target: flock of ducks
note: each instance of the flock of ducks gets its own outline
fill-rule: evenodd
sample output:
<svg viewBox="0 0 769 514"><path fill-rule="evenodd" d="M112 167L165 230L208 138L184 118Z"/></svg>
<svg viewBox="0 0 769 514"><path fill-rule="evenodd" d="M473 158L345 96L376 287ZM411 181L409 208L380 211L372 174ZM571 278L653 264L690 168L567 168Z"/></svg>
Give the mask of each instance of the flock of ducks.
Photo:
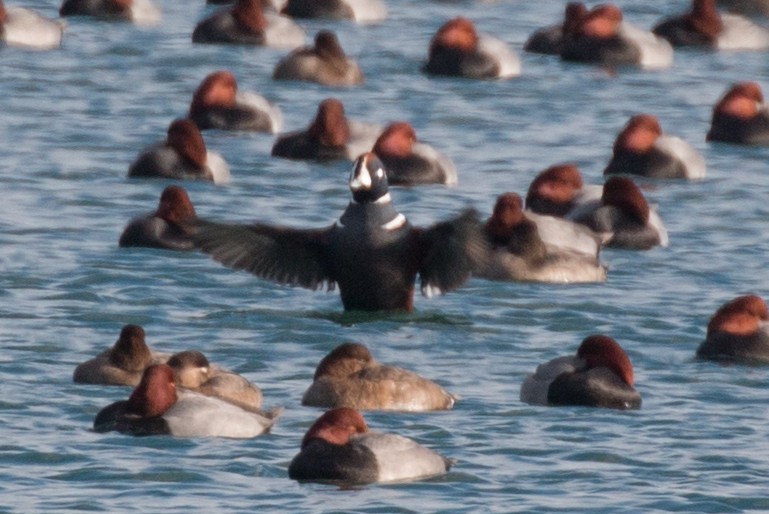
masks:
<svg viewBox="0 0 769 514"><path fill-rule="evenodd" d="M233 73L222 69L207 76L192 96L187 118L171 121L165 140L139 153L128 169L128 176L207 180L220 184L231 180L226 159L206 148L201 130L259 131L277 134L271 153L275 158L352 161L350 204L330 227L301 229L260 224L238 225L200 219L185 189L177 184L164 188L156 211L131 219L119 239L120 247L146 247L205 252L225 265L279 283L311 288L338 287L345 310L412 310L416 277L425 296L457 289L472 275L492 280L544 282L602 282L608 271L599 258L603 246L642 250L669 244L665 226L628 174L658 179L699 179L705 175L705 160L682 139L664 133L655 115L634 115L617 135L603 185L584 185L579 169L569 162L550 166L534 178L524 198L512 191L499 196L487 221L472 210L428 227L414 227L394 206L389 185L457 184L457 171L448 156L420 141L409 123L401 120L385 127L349 120L339 99L324 99L306 129L283 133L280 109L256 93L240 91ZM454 462L402 436L369 431L360 410L425 411L451 409L458 399L439 385L408 370L378 363L363 344L343 343L321 360L301 404L329 409L309 429L288 469L291 479L364 483L418 479L445 473ZM283 409L263 409L262 391L243 377L211 363L201 352L190 350L171 355L149 349L142 327L126 324L114 345L74 369L74 382L135 387L128 399L107 406L96 415L93 429L143 435L254 437L269 431ZM617 6L567 3L562 22L539 29L525 42L525 51L557 55L566 60L617 66L665 67L671 64L674 46L697 46L713 49L769 49L769 31L742 16L718 12L714 0L693 0L691 11L662 21L648 33L628 23ZM312 17L345 18L361 22L382 22L387 8L376 0L288 0L280 6L258 0L236 0L198 23L191 36L193 43L266 45L292 49L274 68L273 79L312 81L332 86L361 84L365 77L355 62L345 55L334 32L320 30L305 48L306 33L292 18ZM640 408L642 398L634 388L633 366L616 340L596 333L585 338L574 355L557 358L538 367L521 385L520 400L535 405L579 405L624 409ZM471 20L459 17L442 25L430 43L423 73L482 79L515 77L522 72L519 58L502 40L477 32ZM746 294L725 304L711 318L698 357L739 362L769 362L769 309L761 297ZM714 107L708 140L751 145L769 145L769 116L759 84L744 81L731 87ZM65 24L0 2L0 36L5 43L44 50L59 47ZM84 15L156 24L161 13L147 0L64 0L60 16Z"/></svg>

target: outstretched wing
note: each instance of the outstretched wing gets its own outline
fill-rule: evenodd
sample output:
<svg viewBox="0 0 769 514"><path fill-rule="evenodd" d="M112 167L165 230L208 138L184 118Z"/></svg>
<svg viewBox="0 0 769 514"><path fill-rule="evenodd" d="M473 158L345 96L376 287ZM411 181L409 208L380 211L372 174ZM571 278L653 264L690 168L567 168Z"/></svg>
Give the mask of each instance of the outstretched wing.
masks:
<svg viewBox="0 0 769 514"><path fill-rule="evenodd" d="M327 262L326 242L329 234L333 227L307 230L269 226L259 224L245 225L217 223L198 219L188 225L195 247L224 265L237 270L245 270L259 277L279 283L304 287L315 290L325 283L331 289L334 284L334 277L330 274Z"/></svg>
<svg viewBox="0 0 769 514"><path fill-rule="evenodd" d="M423 258L419 271L421 279L421 290L424 295L430 297L436 292L443 293L456 288L463 284L485 259L489 251L489 245L484 236L478 213L473 209L468 209L455 219L438 223L427 229L422 229L419 235Z"/></svg>

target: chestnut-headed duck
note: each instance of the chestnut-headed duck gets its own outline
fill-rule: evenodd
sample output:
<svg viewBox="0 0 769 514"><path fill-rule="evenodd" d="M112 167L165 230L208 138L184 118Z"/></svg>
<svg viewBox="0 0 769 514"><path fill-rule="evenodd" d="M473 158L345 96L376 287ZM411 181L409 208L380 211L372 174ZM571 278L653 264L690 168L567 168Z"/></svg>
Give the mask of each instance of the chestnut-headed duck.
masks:
<svg viewBox="0 0 769 514"><path fill-rule="evenodd" d="M335 98L329 98L324 100L319 104L315 118L307 129L295 131L279 135L274 144L271 152L272 156L294 159L331 160L348 160L352 161L360 155L370 150L383 130L379 125L369 124L347 118L342 102Z"/></svg>
<svg viewBox="0 0 769 514"><path fill-rule="evenodd" d="M668 243L668 234L656 210L651 209L641 190L630 178L623 176L611 176L605 181L600 202L585 204L569 213L568 218L579 223L586 225L602 237L608 247L643 250L659 246L665 247Z"/></svg>
<svg viewBox="0 0 769 514"><path fill-rule="evenodd" d="M711 126L707 135L707 141L717 141L747 145L769 145L769 108L765 105L762 90L756 82L742 82L734 85L718 102L714 107L712 117Z"/></svg>
<svg viewBox="0 0 769 514"><path fill-rule="evenodd" d="M375 23L383 21L387 16L387 9L385 3L379 0L287 0L279 12L293 18L311 18L344 19L350 20L360 23Z"/></svg>
<svg viewBox="0 0 769 514"><path fill-rule="evenodd" d="M116 431L136 436L157 435L171 435L181 437L208 437L253 438L269 431L278 418L279 411L264 415L244 409L216 398L188 391L177 390L174 372L168 364L153 364L145 370L140 382L127 400L116 402L100 410L94 421L94 430L98 432Z"/></svg>
<svg viewBox="0 0 769 514"><path fill-rule="evenodd" d="M389 184L405 186L434 183L452 185L457 184L457 174L456 169L452 161L429 145L417 140L416 132L408 122L399 121L389 124L378 138L373 147L373 151L385 165Z"/></svg>
<svg viewBox="0 0 769 514"><path fill-rule="evenodd" d="M425 228L414 227L393 205L383 164L372 152L360 156L353 164L349 182L352 199L337 223L323 228L301 229L259 224L223 224L198 219L190 228L195 232L194 240L197 247L223 264L235 269L248 271L259 277L283 284L299 286L315 290L324 285L337 285L345 310L370 311L412 311L416 276L420 274L422 294L429 297L458 288L469 278L472 270L488 249L479 228L480 222L475 212L469 209L456 218Z"/></svg>
<svg viewBox="0 0 769 514"><path fill-rule="evenodd" d="M63 22L51 20L29 9L13 6L5 7L4 2L0 0L0 42L4 42L6 45L37 50L48 50L60 47L65 25Z"/></svg>
<svg viewBox="0 0 769 514"><path fill-rule="evenodd" d="M64 0L59 11L60 16L90 16L101 19L130 21L138 25L157 25L161 20L161 14L158 8L149 0Z"/></svg>
<svg viewBox="0 0 769 514"><path fill-rule="evenodd" d="M156 353L147 346L145 339L145 331L141 326L128 324L122 327L118 340L112 346L95 357L77 365L73 375L73 381L77 383L112 385L125 385L134 386L138 385L145 369L152 364L166 362L170 354Z"/></svg>
<svg viewBox="0 0 769 514"><path fill-rule="evenodd" d="M454 465L452 461L404 436L370 431L362 415L355 409L342 407L328 411L318 418L308 430L302 440L300 452L293 458L289 466L289 477L294 480L361 484L420 480L445 474Z"/></svg>
<svg viewBox="0 0 769 514"><path fill-rule="evenodd" d="M276 64L272 77L277 80L295 80L315 82L327 86L349 86L363 84L364 76L358 64L353 60L347 57L336 36L332 31L322 30L315 35L314 46L300 48L293 51Z"/></svg>
<svg viewBox="0 0 769 514"><path fill-rule="evenodd" d="M589 12L584 3L580 2L568 2L565 8L564 19L562 23L557 24L544 27L537 30L530 36L524 44L523 49L528 52L552 55L560 55L563 48L563 41L571 35L578 22Z"/></svg>
<svg viewBox="0 0 769 514"><path fill-rule="evenodd" d="M218 71L210 74L202 81L193 95L189 111L189 119L195 122L200 130L212 129L265 132L276 133L282 128L282 115L280 109L275 105L267 101L264 97L252 92L239 90L235 76L230 71Z"/></svg>
<svg viewBox="0 0 769 514"><path fill-rule="evenodd" d="M527 376L520 389L520 400L532 405L585 406L621 409L638 409L641 405L641 397L634 387L634 374L632 365L626 353L614 339L604 335L591 335L583 340L575 356L563 356L538 366L534 374Z"/></svg>
<svg viewBox="0 0 769 514"><path fill-rule="evenodd" d="M234 6L227 6L220 8L197 24L192 34L192 43L216 44L220 43L265 46L280 48L295 48L305 44L306 32L290 18L275 13L265 9L261 0L237 0Z"/></svg>
<svg viewBox="0 0 769 514"><path fill-rule="evenodd" d="M598 255L600 248L599 240L591 233L592 247L585 252L570 246L564 241L558 241L558 245L546 242L541 236L538 224L524 213L520 196L515 193L504 193L497 198L492 215L487 221L484 227L484 233L490 245L490 251L488 257L474 273L475 276L492 280L501 280L531 282L568 283L602 282L606 280L606 269L599 260ZM571 224L574 228L589 232L583 227L564 220L559 221Z"/></svg>
<svg viewBox="0 0 769 514"><path fill-rule="evenodd" d="M430 43L428 61L422 68L427 74L438 75L457 76L476 79L499 78L508 78L520 75L521 67L519 58L502 40L477 32L472 21L463 17L457 17L445 23L437 32Z"/></svg>
<svg viewBox="0 0 769 514"><path fill-rule="evenodd" d="M340 407L348 407L360 410L389 410L414 412L451 409L457 399L437 384L411 371L377 362L366 346L358 343L344 343L333 350L321 360L316 369L313 382L303 395L302 405L331 408Z"/></svg>
<svg viewBox="0 0 769 514"><path fill-rule="evenodd" d="M693 46L706 47L719 50L753 50L769 48L769 31L742 16L734 14L720 14L716 7L716 0L693 0L691 10L681 15L663 20L652 29L654 33L666 39L674 46Z"/></svg>
<svg viewBox="0 0 769 514"><path fill-rule="evenodd" d="M748 364L769 363L769 310L764 300L757 295L745 295L736 298L720 307L708 322L706 339L702 342L697 351L697 356L704 359L735 362Z"/></svg>
<svg viewBox="0 0 769 514"><path fill-rule="evenodd" d="M119 239L119 247L141 247L160 248L183 251L193 250L194 246L190 237L179 223L185 220L195 219L196 215L193 205L185 189L175 185L170 185L165 188L161 195L157 209L153 212L136 217L130 220L123 231Z"/></svg>
<svg viewBox="0 0 769 514"><path fill-rule="evenodd" d="M539 214L560 217L567 216L569 212L586 203L593 202L599 200L603 189L602 185L584 185L581 173L576 165L572 163L561 163L549 167L539 173L531 183L527 192L525 204L527 210Z"/></svg>
<svg viewBox="0 0 769 514"><path fill-rule="evenodd" d="M680 138L664 134L657 117L647 114L640 114L632 117L619 134L613 146L613 155L603 174L629 174L654 178L689 179L699 179L705 176L706 168L704 158L686 142Z"/></svg>
<svg viewBox="0 0 769 514"><path fill-rule="evenodd" d="M212 365L204 354L198 351L187 350L173 355L168 359L167 364L174 370L177 386L208 396L212 396L255 412L260 412L263 398L261 390L255 385L240 375L216 365Z"/></svg>
<svg viewBox="0 0 769 514"><path fill-rule="evenodd" d="M561 56L562 60L595 63L610 66L635 65L645 68L666 68L672 66L673 56L672 46L664 39L643 30L623 20L623 12L614 4L600 4L577 20L572 32L563 41Z"/></svg>
<svg viewBox="0 0 769 514"><path fill-rule="evenodd" d="M219 184L229 182L230 178L229 168L225 160L217 153L207 150L202 136L197 126L193 121L186 119L177 119L172 122L167 131L167 137L165 141L143 151L130 166L128 172L129 177L181 179L207 180Z"/></svg>

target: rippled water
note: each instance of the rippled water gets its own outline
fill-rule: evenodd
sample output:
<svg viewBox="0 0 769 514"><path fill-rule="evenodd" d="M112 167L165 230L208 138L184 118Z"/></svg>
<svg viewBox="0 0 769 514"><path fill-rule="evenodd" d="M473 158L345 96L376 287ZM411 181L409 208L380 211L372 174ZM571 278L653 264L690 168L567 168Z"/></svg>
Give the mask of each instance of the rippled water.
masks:
<svg viewBox="0 0 769 514"><path fill-rule="evenodd" d="M364 87L344 89L271 81L272 67L285 52L271 49L191 45L191 28L210 8L199 2L162 1L162 26L146 28L81 19L69 20L62 50L40 53L0 49L0 179L4 200L0 205L0 388L0 510L10 512L74 511L147 512L225 511L486 512L736 512L769 510L766 482L768 368L725 366L692 359L709 317L720 304L745 291L769 296L765 267L769 150L704 143L712 105L733 81L752 79L769 88L767 53L677 52L673 68L657 72L622 70L616 76L593 67L564 64L551 57L522 55L523 77L503 83L429 79L418 72L432 33L448 18L462 13L518 50L532 30L560 19L562 2L420 2L389 0L389 20L366 28L345 22L305 22L309 35L324 26L335 30L348 53L357 57L368 79ZM417 297L414 315L342 316L338 294L281 287L224 268L202 255L117 247L117 238L129 217L154 209L164 182L126 179L127 166L141 149L163 137L170 120L185 113L193 90L206 74L222 67L234 71L242 88L259 91L283 108L286 131L306 126L323 97L341 97L350 117L375 122L410 119L421 138L453 157L460 174L459 186L393 190L396 205L417 224L429 224L472 204L486 215L500 191L524 192L535 173L556 162L577 161L588 183L599 183L616 133L634 112L656 113L666 131L684 137L706 156L709 176L700 182L645 182L646 197L657 204L670 232L671 247L647 252L604 251L610 277L605 285L556 286L495 283L474 279L458 292L430 300ZM381 361L403 365L435 379L462 397L453 412L426 414L366 414L372 428L402 433L459 461L447 476L433 481L345 490L288 480L287 467L307 426L321 412L298 404L319 359L340 341L365 342ZM127 389L72 384L73 367L113 343L125 323L143 324L153 347L170 352L195 347L262 386L267 405L282 404L286 412L270 435L250 440L139 438L90 431L97 410L127 395ZM232 184L185 183L200 216L236 221L256 219L299 226L322 226L334 220L348 202L347 163L321 165L270 159L271 135L206 132L206 143L230 161ZM518 400L520 383L540 362L575 351L583 337L596 331L615 336L630 355L644 403L638 412L527 406ZM647 28L666 13L683 10L688 2L617 1L632 22ZM51 0L29 0L23 4L53 17L59 5Z"/></svg>

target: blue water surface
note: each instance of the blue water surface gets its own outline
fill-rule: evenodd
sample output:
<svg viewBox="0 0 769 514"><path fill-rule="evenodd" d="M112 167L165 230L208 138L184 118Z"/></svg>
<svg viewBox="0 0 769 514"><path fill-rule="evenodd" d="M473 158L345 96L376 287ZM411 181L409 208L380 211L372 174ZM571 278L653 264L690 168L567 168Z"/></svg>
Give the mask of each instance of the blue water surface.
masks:
<svg viewBox="0 0 769 514"><path fill-rule="evenodd" d="M767 219L769 208L769 150L705 143L712 106L733 81L754 80L769 88L767 52L717 53L679 51L670 70L607 70L562 62L553 57L522 54L522 77L506 81L431 79L418 72L432 34L446 19L463 14L519 51L531 32L562 17L562 1L388 1L389 18L379 25L361 26L345 21L301 21L310 38L320 27L334 29L347 52L358 60L367 78L363 87L334 89L307 83L274 82L270 74L285 50L191 44L194 23L213 9L201 2L158 1L164 22L154 27L69 18L62 49L48 52L0 49L0 348L0 512L199 512L737 512L769 510L767 488L769 369L698 362L693 357L713 310L740 293L769 295ZM429 300L418 296L413 315L343 316L338 294L283 287L222 267L203 255L147 249L118 249L117 238L130 217L154 209L166 181L126 179L127 166L143 148L163 138L170 121L185 114L194 89L206 74L219 69L233 70L242 89L255 90L281 106L287 131L307 126L321 100L333 95L343 100L349 117L376 123L408 119L422 138L454 159L460 184L392 190L396 205L417 225L427 225L473 205L487 217L498 193L525 192L534 174L555 162L576 161L588 183L600 183L616 134L633 113L657 114L665 130L689 141L707 159L708 177L698 182L642 182L646 196L657 207L670 232L670 247L643 252L604 250L610 276L606 284L561 286L472 281L456 292ZM401 433L458 461L447 476L430 481L348 489L289 481L286 470L307 427L322 411L299 405L319 359L342 341L362 341L381 361L403 366L435 379L462 398L451 412L422 414L366 413L371 428ZM144 438L90 431L98 409L129 394L127 389L72 384L73 367L112 344L125 323L144 325L150 346L165 351L200 349L213 361L241 373L263 388L266 404L286 407L272 434L251 440ZM231 163L231 184L185 183L199 215L209 218L320 227L331 223L347 205L349 163L316 164L270 158L272 135L208 131L204 140ZM586 335L601 332L615 337L630 354L644 406L635 412L529 406L518 401L520 383L539 363L574 351ZM689 2L617 1L634 24L648 28L665 15L684 10ZM59 4L53 0L11 1L55 18Z"/></svg>

